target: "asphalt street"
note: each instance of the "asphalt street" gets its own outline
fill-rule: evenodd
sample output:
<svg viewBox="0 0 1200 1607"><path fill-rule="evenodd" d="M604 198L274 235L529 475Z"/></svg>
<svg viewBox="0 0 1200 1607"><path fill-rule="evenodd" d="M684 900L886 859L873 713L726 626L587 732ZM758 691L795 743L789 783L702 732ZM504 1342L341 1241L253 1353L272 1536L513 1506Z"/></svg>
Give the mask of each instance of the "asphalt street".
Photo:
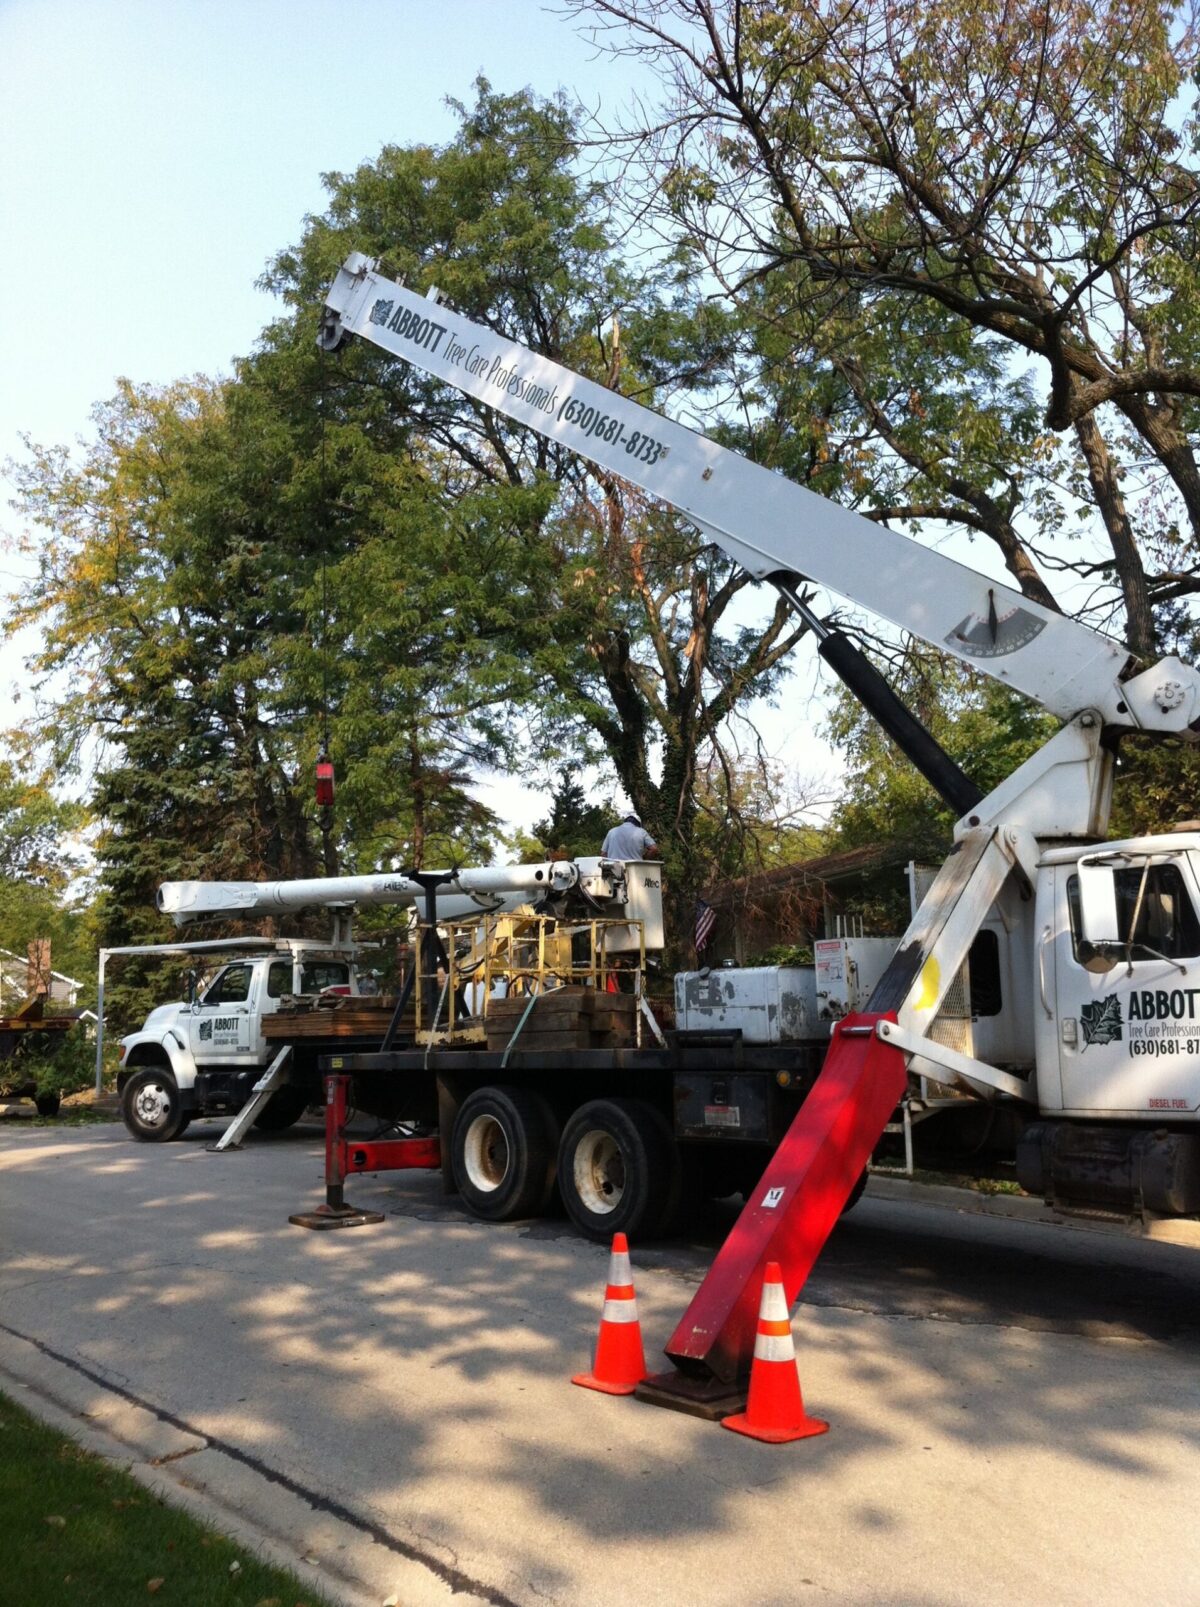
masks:
<svg viewBox="0 0 1200 1607"><path fill-rule="evenodd" d="M694 1419L572 1388L567 1379L591 1358L607 1257L556 1219L494 1227L471 1222L430 1173L353 1179L350 1199L388 1213L383 1225L339 1233L309 1234L285 1219L322 1198L321 1134L309 1128L220 1157L204 1149L219 1128L199 1123L176 1145L136 1146L119 1125L57 1130L16 1124L0 1129L0 1387L271 1555L287 1557L348 1601L610 1604L614 1599L699 1607L816 1601L903 1604L1196 1603L1200 1598L1195 1510L1200 1499L1200 1250L867 1197L837 1230L793 1319L807 1408L832 1422L828 1436L784 1447L761 1446ZM735 1212L718 1204L685 1241L632 1246L639 1305L652 1365Z"/></svg>

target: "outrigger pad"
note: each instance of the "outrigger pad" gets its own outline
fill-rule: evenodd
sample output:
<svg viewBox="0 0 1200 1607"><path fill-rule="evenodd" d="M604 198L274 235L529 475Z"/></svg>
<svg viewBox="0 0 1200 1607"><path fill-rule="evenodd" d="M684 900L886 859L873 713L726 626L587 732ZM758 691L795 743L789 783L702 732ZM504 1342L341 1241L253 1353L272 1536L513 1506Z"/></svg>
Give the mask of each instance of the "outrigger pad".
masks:
<svg viewBox="0 0 1200 1607"><path fill-rule="evenodd" d="M709 1421L717 1421L745 1410L748 1384L730 1383L710 1376L704 1377L695 1376L673 1369L657 1374L649 1375L639 1383L634 1392L635 1398L650 1404L677 1411Z"/></svg>
<svg viewBox="0 0 1200 1607"><path fill-rule="evenodd" d="M382 1213L357 1209L347 1204L340 1207L322 1205L312 1212L289 1215L288 1223L314 1230L329 1230L382 1223L386 1218Z"/></svg>

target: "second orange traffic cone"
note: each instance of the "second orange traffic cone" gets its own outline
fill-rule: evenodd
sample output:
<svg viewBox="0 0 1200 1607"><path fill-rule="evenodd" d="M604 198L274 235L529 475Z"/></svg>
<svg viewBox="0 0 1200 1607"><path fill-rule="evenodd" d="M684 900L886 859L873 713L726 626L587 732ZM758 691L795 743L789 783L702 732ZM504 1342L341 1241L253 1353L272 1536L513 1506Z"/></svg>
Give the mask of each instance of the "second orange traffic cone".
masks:
<svg viewBox="0 0 1200 1607"><path fill-rule="evenodd" d="M632 1394L647 1373L626 1235L618 1232L613 1239L607 1284L592 1372L573 1376L572 1383L614 1395Z"/></svg>
<svg viewBox="0 0 1200 1607"><path fill-rule="evenodd" d="M746 1412L724 1418L721 1426L767 1443L782 1443L827 1432L829 1423L807 1416L804 1409L787 1302L779 1263L768 1263L763 1284Z"/></svg>

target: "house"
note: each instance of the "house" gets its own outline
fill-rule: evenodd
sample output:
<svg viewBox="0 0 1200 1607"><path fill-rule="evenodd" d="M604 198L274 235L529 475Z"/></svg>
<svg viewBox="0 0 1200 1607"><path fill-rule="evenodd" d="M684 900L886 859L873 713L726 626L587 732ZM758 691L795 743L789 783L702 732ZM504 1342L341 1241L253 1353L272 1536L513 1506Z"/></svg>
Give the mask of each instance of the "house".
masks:
<svg viewBox="0 0 1200 1607"><path fill-rule="evenodd" d="M21 955L0 947L0 1015L8 1014L16 1010L30 995L30 960L28 955ZM69 1008L77 1005L79 994L86 984L56 971L51 971L48 995L49 1001Z"/></svg>
<svg viewBox="0 0 1200 1607"><path fill-rule="evenodd" d="M900 935L909 921L911 847L903 844L881 844L862 847L779 867L713 885L703 896L717 916L712 938L703 953L704 964L716 965L726 961L742 965L773 961L779 948L807 948L815 938L853 932L879 936Z"/></svg>

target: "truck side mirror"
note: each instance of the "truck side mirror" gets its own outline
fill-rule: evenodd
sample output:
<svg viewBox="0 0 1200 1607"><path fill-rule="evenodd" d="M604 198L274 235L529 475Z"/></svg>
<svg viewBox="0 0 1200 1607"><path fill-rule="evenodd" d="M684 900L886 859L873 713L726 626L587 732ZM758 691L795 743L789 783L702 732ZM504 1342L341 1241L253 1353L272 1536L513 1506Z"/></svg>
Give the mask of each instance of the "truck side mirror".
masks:
<svg viewBox="0 0 1200 1607"><path fill-rule="evenodd" d="M1093 948L1113 948L1121 945L1122 939L1120 931L1114 874L1110 867L1081 861L1077 867L1080 899L1080 940Z"/></svg>

